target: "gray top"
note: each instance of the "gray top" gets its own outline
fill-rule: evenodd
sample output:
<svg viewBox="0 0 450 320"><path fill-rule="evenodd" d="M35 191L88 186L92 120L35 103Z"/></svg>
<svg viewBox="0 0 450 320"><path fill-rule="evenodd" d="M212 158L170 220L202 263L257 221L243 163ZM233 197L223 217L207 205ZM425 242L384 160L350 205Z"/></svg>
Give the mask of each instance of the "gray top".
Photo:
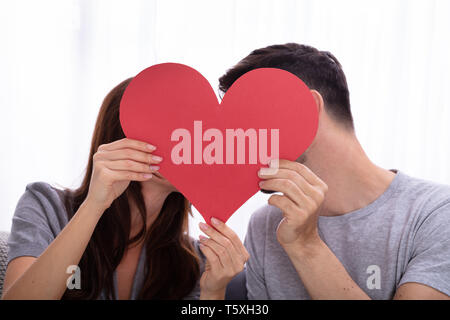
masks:
<svg viewBox="0 0 450 320"><path fill-rule="evenodd" d="M59 194L53 187L46 183L42 182L36 182L27 185L25 192L20 199L17 205L13 218L11 232L8 239L8 263L16 257L27 256L38 257L43 252L62 230L68 222L66 210ZM142 248L136 271L134 277L130 299L136 299L140 291L144 281L145 253L145 248ZM199 299L200 294L199 281L193 291L183 299ZM204 257L199 250L197 241L193 239L194 243L194 247L201 258L200 265L202 273L204 267ZM116 297L118 296L117 287L117 277L114 271L114 286ZM104 292L100 295L100 299L107 299Z"/></svg>
<svg viewBox="0 0 450 320"><path fill-rule="evenodd" d="M318 224L320 236L338 258L357 285L373 299L392 299L397 288L404 283L413 282L425 284L450 296L450 187L410 177L399 171L388 189L376 200L364 208L339 216L330 217L320 216ZM250 255L246 270L248 295L249 299L311 299L288 256L277 241L276 234L277 227L282 218L282 213L278 208L267 205L255 212L249 223L245 244Z"/></svg>

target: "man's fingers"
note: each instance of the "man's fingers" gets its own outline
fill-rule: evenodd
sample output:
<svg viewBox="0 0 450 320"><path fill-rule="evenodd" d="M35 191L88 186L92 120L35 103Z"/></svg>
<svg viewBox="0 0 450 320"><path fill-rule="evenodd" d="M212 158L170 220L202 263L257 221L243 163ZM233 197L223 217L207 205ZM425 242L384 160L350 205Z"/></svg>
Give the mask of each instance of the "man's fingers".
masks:
<svg viewBox="0 0 450 320"><path fill-rule="evenodd" d="M287 219L294 220L299 218L297 214L299 211L299 209L295 203L285 196L277 195L272 195L268 200L268 204L278 207L283 213L283 214Z"/></svg>
<svg viewBox="0 0 450 320"><path fill-rule="evenodd" d="M271 179L269 180L262 180L259 184L261 189L270 190L283 193L284 195L288 197L296 204L301 207L305 203L310 201L310 199L293 181L286 179Z"/></svg>
<svg viewBox="0 0 450 320"><path fill-rule="evenodd" d="M156 147L152 145L145 142L127 138L123 138L123 139L118 140L108 144L104 144L99 147L99 150L104 151L110 151L122 149L127 148L133 149L145 152L150 152L155 151Z"/></svg>
<svg viewBox="0 0 450 320"><path fill-rule="evenodd" d="M307 195L311 196L315 194L315 187L310 184L304 177L293 170L281 168L275 172L270 169L266 170L268 168L261 168L258 172L258 176L262 179L268 180L271 179L287 179L292 181Z"/></svg>
<svg viewBox="0 0 450 320"><path fill-rule="evenodd" d="M320 185L324 183L319 177L312 172L309 168L302 164L294 161L284 160L286 159L282 159L278 160L279 165L279 169L287 169L295 171L299 174L309 183L313 185Z"/></svg>

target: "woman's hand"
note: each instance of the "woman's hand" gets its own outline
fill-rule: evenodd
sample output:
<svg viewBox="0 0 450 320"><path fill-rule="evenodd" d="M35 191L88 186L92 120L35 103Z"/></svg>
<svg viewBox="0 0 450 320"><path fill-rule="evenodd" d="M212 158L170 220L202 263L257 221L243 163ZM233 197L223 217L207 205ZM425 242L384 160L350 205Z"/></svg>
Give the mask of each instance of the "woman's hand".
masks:
<svg viewBox="0 0 450 320"><path fill-rule="evenodd" d="M88 193L87 200L103 209L102 212L108 208L116 198L120 196L126 189L131 181L146 181L152 177L152 172L156 171L160 168L155 165L161 162L162 158L151 154L157 148L141 141L125 138L108 144L100 145L93 157L93 169Z"/></svg>
<svg viewBox="0 0 450 320"><path fill-rule="evenodd" d="M200 284L201 292L200 299L224 299L226 287L232 278L243 270L245 264L249 257L249 255L236 233L232 230L224 223L218 219L212 218L211 221L214 227L209 226L200 222L200 228L209 238L200 235L200 249L206 258L205 270L200 280Z"/></svg>

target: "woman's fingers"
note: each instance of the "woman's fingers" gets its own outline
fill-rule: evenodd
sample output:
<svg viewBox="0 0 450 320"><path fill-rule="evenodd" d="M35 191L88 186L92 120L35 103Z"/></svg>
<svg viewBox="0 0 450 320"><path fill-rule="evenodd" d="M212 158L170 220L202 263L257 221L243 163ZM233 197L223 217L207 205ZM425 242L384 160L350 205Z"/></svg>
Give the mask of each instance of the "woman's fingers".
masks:
<svg viewBox="0 0 450 320"><path fill-rule="evenodd" d="M213 271L220 270L222 267L221 263L218 256L216 255L212 249L200 243L199 247L202 252L205 256L212 270Z"/></svg>
<svg viewBox="0 0 450 320"><path fill-rule="evenodd" d="M110 151L122 149L127 148L133 149L145 152L153 152L156 148L156 147L152 145L145 142L127 138L123 138L123 139L118 140L108 144L104 144L99 147L100 152L101 151Z"/></svg>
<svg viewBox="0 0 450 320"><path fill-rule="evenodd" d="M119 171L111 170L107 168L104 168L105 172L110 176L113 181L146 181L151 178L152 178L152 174L150 173L140 173L129 171Z"/></svg>
<svg viewBox="0 0 450 320"><path fill-rule="evenodd" d="M230 252L231 256L237 257L241 257L240 256L234 246L230 239L229 239L219 232L212 227L204 223L200 223L200 229L207 235L212 239L218 243L223 247Z"/></svg>
<svg viewBox="0 0 450 320"><path fill-rule="evenodd" d="M213 240L208 238L201 235L199 238L200 238L200 243L206 246L212 250L216 255L219 259L221 265L223 269L229 269L233 264L232 258L228 250Z"/></svg>
<svg viewBox="0 0 450 320"><path fill-rule="evenodd" d="M240 239L234 231L224 223L218 219L217 219L213 217L211 220L212 223L217 230L218 231L223 234L226 238L230 240L234 247L240 254L244 262L244 263L249 259L249 255L245 247L242 243Z"/></svg>
<svg viewBox="0 0 450 320"><path fill-rule="evenodd" d="M93 156L93 167L88 196L102 207L108 208L115 199L123 193L128 186L130 181L137 181L142 182L152 178L152 172L156 171L160 168L156 165L161 162L162 158L151 154L156 148L153 146L141 141L124 138L107 144L100 145Z"/></svg>
<svg viewBox="0 0 450 320"><path fill-rule="evenodd" d="M156 155L152 155L152 153L157 147L141 141L125 138L124 139L118 140L111 143L107 144L100 145L95 155L94 156L94 160L132 160L143 163L148 164L157 164L162 161L161 157Z"/></svg>
<svg viewBox="0 0 450 320"><path fill-rule="evenodd" d="M200 236L200 240L202 244L208 247L213 250L216 255L218 256L224 271L224 275L228 277L233 277L244 269L244 264L241 260L241 257L234 253L234 255L228 250L210 238L205 238L207 237Z"/></svg>
<svg viewBox="0 0 450 320"><path fill-rule="evenodd" d="M210 239L203 239L203 243L210 246L216 253L220 257L222 262L224 263L224 267L231 266L232 270L236 273L242 271L244 265L248 258L248 254L244 248L242 249L246 252L242 252L242 250L237 250L230 239L213 228L203 223L200 223L200 227L202 231L210 237ZM230 261L226 260L227 261L222 260L222 257L227 257L227 255L230 259Z"/></svg>
<svg viewBox="0 0 450 320"><path fill-rule="evenodd" d="M96 160L131 160L147 164L159 164L162 160L161 156L153 155L150 153L128 148L114 150L110 151L106 150L98 152L95 154Z"/></svg>
<svg viewBox="0 0 450 320"><path fill-rule="evenodd" d="M112 170L129 171L140 173L151 173L156 171L159 170L159 166L146 164L132 160L117 160L115 161L104 161L105 166L110 169Z"/></svg>

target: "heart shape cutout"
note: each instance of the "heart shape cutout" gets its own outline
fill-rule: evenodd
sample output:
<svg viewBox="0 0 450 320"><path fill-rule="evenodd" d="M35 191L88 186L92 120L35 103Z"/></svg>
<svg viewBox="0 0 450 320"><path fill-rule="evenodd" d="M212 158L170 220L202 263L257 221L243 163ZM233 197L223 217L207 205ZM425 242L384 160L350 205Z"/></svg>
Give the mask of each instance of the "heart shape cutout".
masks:
<svg viewBox="0 0 450 320"><path fill-rule="evenodd" d="M120 121L125 135L129 138L144 141L157 146L156 154L163 156L159 172L175 186L196 208L209 224L211 216L226 222L232 214L259 190L257 171L263 166L267 166L268 159L275 158L270 151L278 143L280 159L296 160L311 144L317 131L318 117L316 105L308 87L296 76L284 70L272 68L255 69L241 76L229 89L220 103L208 81L196 70L185 65L173 63L164 63L149 67L138 74L130 83L125 91L120 104ZM264 145L264 129L266 129L266 157L261 155Z"/></svg>

